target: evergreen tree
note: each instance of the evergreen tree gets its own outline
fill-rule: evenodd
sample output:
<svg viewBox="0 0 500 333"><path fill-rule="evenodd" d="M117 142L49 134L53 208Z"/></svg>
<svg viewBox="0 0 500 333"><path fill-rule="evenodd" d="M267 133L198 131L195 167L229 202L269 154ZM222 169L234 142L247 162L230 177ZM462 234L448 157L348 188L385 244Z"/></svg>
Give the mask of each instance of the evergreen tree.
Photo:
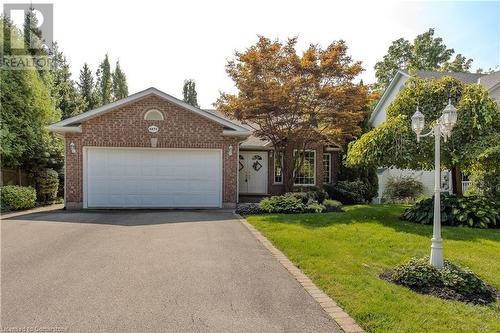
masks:
<svg viewBox="0 0 500 333"><path fill-rule="evenodd" d="M2 164L5 167L20 167L31 171L48 167L58 169L62 166L62 156L63 146L60 138L52 135L47 131L46 126L60 119L60 115L54 106L50 90L40 77L38 71L28 70L0 70L0 77L0 132ZM2 50L4 55L12 55L9 44L23 42L23 37L12 23L0 18L0 22L5 28L0 30L0 40L5 40L6 47ZM27 51L16 50L16 55L30 55Z"/></svg>
<svg viewBox="0 0 500 333"><path fill-rule="evenodd" d="M195 107L199 107L197 100L197 96L196 87L195 81L191 79L184 81L183 92L183 101Z"/></svg>
<svg viewBox="0 0 500 333"><path fill-rule="evenodd" d="M109 61L108 54L106 54L104 59L101 63L96 73L97 81L96 85L97 105L98 106L104 105L113 102L113 89L112 76L111 69Z"/></svg>
<svg viewBox="0 0 500 333"><path fill-rule="evenodd" d="M71 73L66 58L61 51L59 51L57 44L54 44L53 51L53 65L52 72L53 80L52 95L54 99L56 108L60 111L63 119L82 113L85 109L85 103L76 87L75 83L71 78Z"/></svg>
<svg viewBox="0 0 500 333"><path fill-rule="evenodd" d="M113 85L113 91L115 100L117 100L128 97L128 89L127 82L125 74L121 69L119 62L117 60L115 70L112 75Z"/></svg>
<svg viewBox="0 0 500 333"><path fill-rule="evenodd" d="M80 71L79 81L78 86L80 94L85 104L85 111L87 111L95 108L97 103L96 102L94 79L92 72L86 62Z"/></svg>

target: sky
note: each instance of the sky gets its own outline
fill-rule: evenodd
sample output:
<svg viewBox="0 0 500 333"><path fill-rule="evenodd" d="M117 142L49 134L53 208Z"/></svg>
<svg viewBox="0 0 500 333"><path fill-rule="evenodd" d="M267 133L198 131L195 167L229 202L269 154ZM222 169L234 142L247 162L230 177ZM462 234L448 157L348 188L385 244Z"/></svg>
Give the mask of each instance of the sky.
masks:
<svg viewBox="0 0 500 333"><path fill-rule="evenodd" d="M54 38L68 59L75 81L85 61L94 71L107 52L113 65L118 59L127 76L130 94L153 86L176 97L182 97L182 87L184 79L195 79L201 108L211 108L221 91L235 93L235 87L225 71L226 62L234 57L235 50L242 51L257 41L257 35L284 40L288 37L299 36L298 50L302 51L313 42L325 47L334 40L345 39L352 59L362 61L365 70L360 77L367 84L375 81L373 65L383 57L392 41L401 37L411 40L429 28L435 28L435 34L443 38L446 45L469 58L474 58L473 69L499 68L500 60L500 1L482 2L414 2L378 1L254 0L250 1L232 0L193 1L189 0L165 1L136 1L54 0ZM38 1L50 4L50 0Z"/></svg>

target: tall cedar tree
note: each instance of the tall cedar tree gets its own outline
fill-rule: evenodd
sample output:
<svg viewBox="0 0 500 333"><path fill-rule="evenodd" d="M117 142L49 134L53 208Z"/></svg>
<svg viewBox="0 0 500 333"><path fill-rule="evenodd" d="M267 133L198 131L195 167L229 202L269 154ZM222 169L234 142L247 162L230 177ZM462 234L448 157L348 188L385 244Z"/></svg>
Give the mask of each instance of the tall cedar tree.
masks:
<svg viewBox="0 0 500 333"><path fill-rule="evenodd" d="M57 169L62 160L62 149L61 140L49 134L46 128L47 125L60 119L60 115L54 106L49 89L40 77L38 71L28 70L0 70L0 77L0 131L2 167L13 168L18 167L29 170L34 170L47 167ZM0 47L0 53L6 55L13 55L10 45L22 43L23 37L20 32L11 22L1 18L0 23L3 27L0 31L0 40L4 41ZM16 49L16 55L31 55L25 50Z"/></svg>
<svg viewBox="0 0 500 333"><path fill-rule="evenodd" d="M303 164L302 154L298 153L294 154L294 150L302 151L313 145L318 144L342 146L344 142L361 134L360 124L366 102L366 87L352 82L362 70L361 62L354 62L347 53L348 48L344 41L335 41L323 50L317 45L310 45L306 51L298 56L296 49L297 38L290 38L285 43L260 36L258 42L243 52L236 52L235 59L228 62L226 71L234 81L239 94L222 93L215 104L217 108L228 116L244 122L255 130L254 134L263 139L271 141L278 153L284 154L284 184L287 191L291 190L294 182L293 171L301 168Z"/></svg>
<svg viewBox="0 0 500 333"><path fill-rule="evenodd" d="M125 98L128 96L128 87L126 78L125 74L121 69L119 62L117 60L115 70L112 75L114 99L117 100Z"/></svg>
<svg viewBox="0 0 500 333"><path fill-rule="evenodd" d="M106 54L104 59L99 66L96 75L97 79L96 88L97 94L96 92L98 106L104 105L109 103L113 101L113 89L112 76L111 69L109 61L108 54Z"/></svg>
<svg viewBox="0 0 500 333"><path fill-rule="evenodd" d="M457 54L455 60L449 62L455 51L446 47L441 37L434 37L434 29L429 29L428 31L417 36L412 43L406 39L402 38L393 41L383 59L375 64L375 69L378 88L385 88L395 75L398 70L414 71L419 70L451 71L460 72L467 72L470 68L472 63L472 59L466 59L462 54Z"/></svg>
<svg viewBox="0 0 500 333"><path fill-rule="evenodd" d="M79 81L78 85L79 91L85 103L85 111L93 109L97 106L96 96L94 82L94 78L92 72L87 63L85 63L80 71Z"/></svg>
<svg viewBox="0 0 500 333"><path fill-rule="evenodd" d="M184 102L196 107L199 107L197 100L197 96L196 87L195 81L191 79L184 81L183 90L183 98Z"/></svg>

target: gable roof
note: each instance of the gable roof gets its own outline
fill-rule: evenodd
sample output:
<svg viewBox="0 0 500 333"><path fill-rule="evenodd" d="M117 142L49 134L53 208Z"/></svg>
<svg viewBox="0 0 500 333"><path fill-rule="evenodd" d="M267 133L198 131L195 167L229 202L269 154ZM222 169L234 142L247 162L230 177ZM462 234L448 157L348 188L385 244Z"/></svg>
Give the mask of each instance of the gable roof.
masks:
<svg viewBox="0 0 500 333"><path fill-rule="evenodd" d="M500 70L489 74L485 75L479 78L477 82L489 91L493 91L496 87L500 86Z"/></svg>
<svg viewBox="0 0 500 333"><path fill-rule="evenodd" d="M75 116L58 122L48 126L49 131L56 132L81 132L80 124L83 122L104 114L148 96L154 95L177 105L187 110L195 113L210 120L220 124L224 127L223 135L232 135L246 137L252 133L246 128L237 124L230 120L221 116L195 107L157 89L153 87L151 87L127 97Z"/></svg>
<svg viewBox="0 0 500 333"><path fill-rule="evenodd" d="M271 149L272 145L271 141L261 139L253 134L254 130L250 125L242 123L242 122L236 119L232 119L230 120L240 126L245 128L252 133L251 135L241 142L241 148L248 148L246 149L256 148ZM222 113L214 109L206 109L206 111L217 115L221 117L224 117ZM254 125L254 127L256 126L258 125Z"/></svg>
<svg viewBox="0 0 500 333"><path fill-rule="evenodd" d="M377 103L370 117L369 121L370 125L376 116L381 110L381 109L392 90L401 77L409 78L410 76L409 74L403 71L399 70L398 71L386 89L385 89L383 94Z"/></svg>
<svg viewBox="0 0 500 333"><path fill-rule="evenodd" d="M478 83L478 79L486 74L478 73L456 72L444 72L432 71L418 70L413 74L417 77L425 79L439 79L443 77L448 76L455 78L465 83L469 84L474 83Z"/></svg>

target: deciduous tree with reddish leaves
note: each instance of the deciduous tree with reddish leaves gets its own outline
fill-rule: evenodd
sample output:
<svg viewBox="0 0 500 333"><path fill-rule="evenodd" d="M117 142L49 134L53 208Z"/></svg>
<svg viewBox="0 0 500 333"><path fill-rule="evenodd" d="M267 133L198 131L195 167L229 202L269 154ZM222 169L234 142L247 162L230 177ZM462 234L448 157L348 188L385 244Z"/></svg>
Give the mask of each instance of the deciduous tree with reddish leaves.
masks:
<svg viewBox="0 0 500 333"><path fill-rule="evenodd" d="M258 42L242 52L236 52L234 59L229 61L226 70L238 89L238 93L234 94L222 93L216 104L217 108L228 116L239 120L254 128L254 135L271 142L278 153L284 154L284 183L287 191L291 190L294 182L293 171L301 168L303 160L295 151L301 151L319 144L337 146L359 135L361 131L360 124L366 104L367 89L363 84L353 82L362 70L361 62L355 61L348 55L348 48L344 41L335 41L325 48L313 43L301 55L296 51L297 38L290 38L285 42L260 36Z"/></svg>

